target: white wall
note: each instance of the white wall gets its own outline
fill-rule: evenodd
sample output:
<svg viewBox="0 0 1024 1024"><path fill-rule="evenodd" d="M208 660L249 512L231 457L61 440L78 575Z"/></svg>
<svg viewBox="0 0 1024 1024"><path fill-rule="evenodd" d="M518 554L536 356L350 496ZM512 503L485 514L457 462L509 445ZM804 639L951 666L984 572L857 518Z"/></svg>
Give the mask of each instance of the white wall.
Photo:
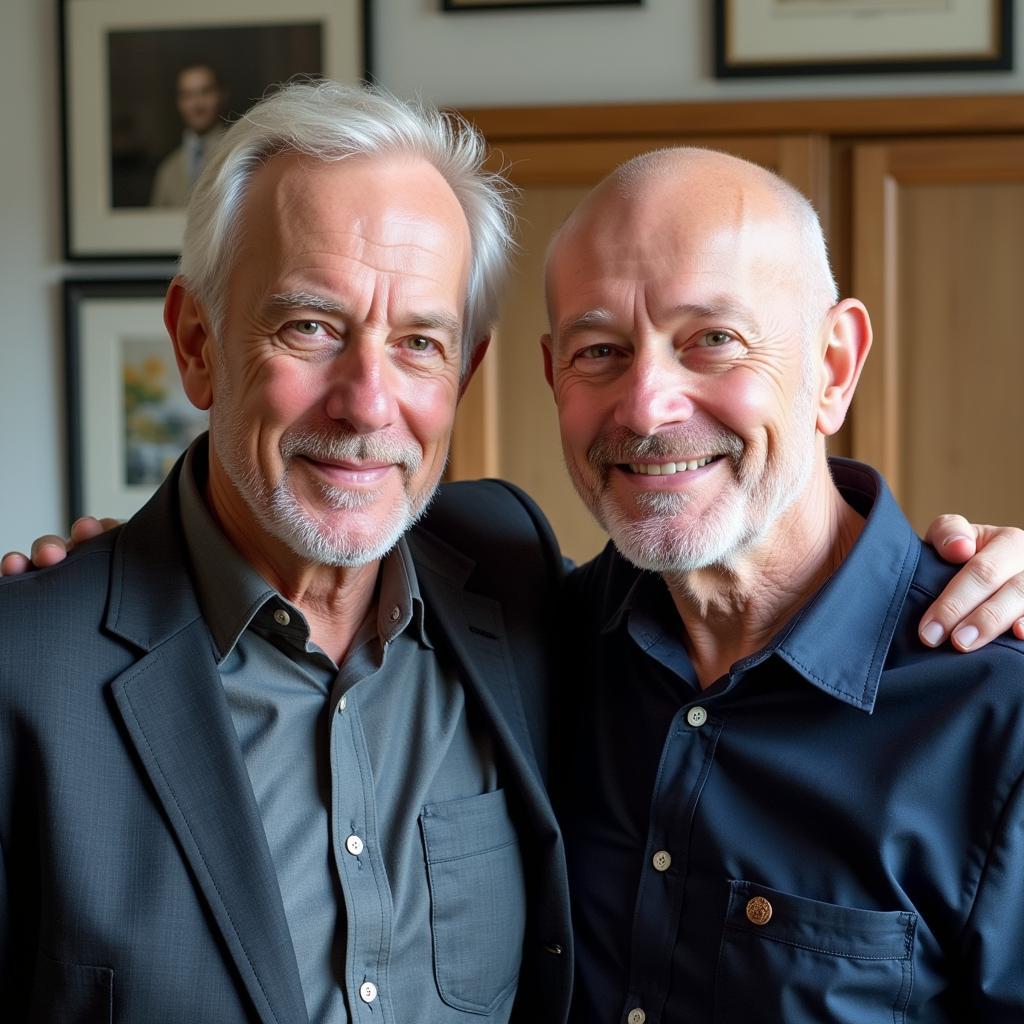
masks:
<svg viewBox="0 0 1024 1024"><path fill-rule="evenodd" d="M1017 72L995 74L926 75L717 82L711 77L710 4L704 0L649 0L641 7L440 13L440 0L374 0L377 79L399 94L418 92L439 103L469 106L668 100L1024 91L1024 0L1015 0ZM0 39L0 138L4 149L0 157L0 551L25 544L40 532L62 530L66 518L62 336L59 303L61 278L113 273L115 269L61 264L56 5L49 0L3 0ZM152 272L153 267L119 267L117 274Z"/></svg>

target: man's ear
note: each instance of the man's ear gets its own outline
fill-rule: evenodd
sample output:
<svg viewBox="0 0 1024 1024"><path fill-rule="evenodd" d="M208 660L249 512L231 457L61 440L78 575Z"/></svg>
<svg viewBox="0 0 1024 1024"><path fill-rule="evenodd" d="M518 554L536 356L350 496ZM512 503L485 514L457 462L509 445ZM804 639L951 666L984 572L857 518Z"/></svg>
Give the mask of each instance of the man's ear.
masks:
<svg viewBox="0 0 1024 1024"><path fill-rule="evenodd" d="M542 349L545 377L549 386L553 389L553 368L551 348L552 339L550 334L544 334L539 341Z"/></svg>
<svg viewBox="0 0 1024 1024"><path fill-rule="evenodd" d="M209 409L213 401L213 370L212 363L214 340L208 326L204 309L187 288L180 274L172 281L165 298L164 311L164 322L172 342L179 371L185 392L192 404L203 411Z"/></svg>
<svg viewBox="0 0 1024 1024"><path fill-rule="evenodd" d="M857 299L844 299L830 310L826 318L827 336L821 358L821 382L818 402L817 429L825 436L834 435L842 425L851 402L866 358L871 347L872 331L869 315L863 304Z"/></svg>
<svg viewBox="0 0 1024 1024"><path fill-rule="evenodd" d="M466 389L487 351L491 341L491 335L487 335L477 344L472 353L467 371L463 374L459 384L458 395L460 401Z"/></svg>

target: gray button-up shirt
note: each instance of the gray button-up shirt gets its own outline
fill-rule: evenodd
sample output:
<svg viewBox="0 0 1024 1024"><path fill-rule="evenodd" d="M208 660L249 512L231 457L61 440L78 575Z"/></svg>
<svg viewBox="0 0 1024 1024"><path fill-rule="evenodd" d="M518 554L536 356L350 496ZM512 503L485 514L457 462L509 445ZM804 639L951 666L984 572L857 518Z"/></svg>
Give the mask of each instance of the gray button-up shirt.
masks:
<svg viewBox="0 0 1024 1024"><path fill-rule="evenodd" d="M456 671L430 643L412 557L404 540L381 563L376 600L340 668L312 641L305 617L261 578L221 532L204 502L205 451L194 447L182 473L181 512L199 600L215 646L221 677L275 865L311 1022L409 1022L437 1024L468 1020L507 1021L518 971L526 899L519 857L489 735L465 697ZM495 945L490 930L510 930L511 938Z"/></svg>

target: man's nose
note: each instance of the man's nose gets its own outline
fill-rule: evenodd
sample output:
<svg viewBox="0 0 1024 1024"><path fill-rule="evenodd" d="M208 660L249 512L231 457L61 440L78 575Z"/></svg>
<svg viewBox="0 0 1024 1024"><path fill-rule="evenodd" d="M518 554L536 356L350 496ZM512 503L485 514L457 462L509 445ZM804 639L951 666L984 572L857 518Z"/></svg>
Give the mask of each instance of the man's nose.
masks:
<svg viewBox="0 0 1024 1024"><path fill-rule="evenodd" d="M690 392L693 384L693 375L680 364L674 353L639 351L634 358L633 365L619 380L622 392L616 405L615 418L618 424L641 436L649 436L665 428L685 422L694 414L695 408Z"/></svg>
<svg viewBox="0 0 1024 1024"><path fill-rule="evenodd" d="M398 408L391 371L386 352L380 347L369 342L353 342L331 365L331 379L325 407L326 414L333 420L344 424L355 433L369 433L383 429L393 423L397 416Z"/></svg>

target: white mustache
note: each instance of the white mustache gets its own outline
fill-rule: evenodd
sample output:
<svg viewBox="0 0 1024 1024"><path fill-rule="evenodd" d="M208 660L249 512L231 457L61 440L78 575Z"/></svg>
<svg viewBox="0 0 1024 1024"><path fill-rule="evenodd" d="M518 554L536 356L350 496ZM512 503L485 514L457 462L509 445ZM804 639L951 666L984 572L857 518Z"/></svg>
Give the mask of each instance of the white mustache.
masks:
<svg viewBox="0 0 1024 1024"><path fill-rule="evenodd" d="M398 464L407 476L416 471L422 462L422 452L416 444L401 439L375 434L363 435L348 433L303 432L290 432L281 439L280 450L286 462L299 455L319 461L379 462Z"/></svg>

